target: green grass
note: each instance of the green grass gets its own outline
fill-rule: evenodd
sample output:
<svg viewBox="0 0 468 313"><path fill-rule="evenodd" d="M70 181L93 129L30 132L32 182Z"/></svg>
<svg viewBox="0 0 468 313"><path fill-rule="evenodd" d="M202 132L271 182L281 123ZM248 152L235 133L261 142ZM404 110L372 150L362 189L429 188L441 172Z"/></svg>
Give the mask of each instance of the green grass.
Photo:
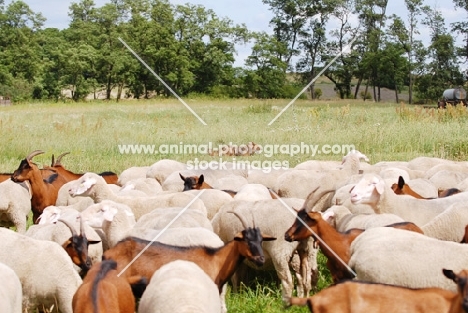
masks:
<svg viewBox="0 0 468 313"><path fill-rule="evenodd" d="M408 160L420 156L440 157L455 160L466 160L468 153L468 115L465 107L440 110L385 103L378 104L356 100L322 101L315 102L299 100L286 111L271 126L267 125L289 102L289 100L186 100L189 105L208 125L204 126L176 99L135 101L74 103L29 103L0 108L0 172L12 172L17 168L21 160L33 150L40 149L47 152L33 159L39 164L50 164L52 154L57 155L67 151L72 152L61 161L65 167L75 172L100 172L109 170L118 173L129 167L150 165L161 159L169 158L181 161L219 159L205 154L120 154L118 144L146 144L150 145L185 144L245 144L251 141L261 145L299 144L303 143L320 145L351 144L369 157L372 163L387 160ZM279 286L275 280L268 278L236 293L229 293L227 302L230 312L284 312ZM236 157L243 160L274 160L287 161L291 167L309 159L341 160L342 154L302 154L292 155L277 153L270 157L263 154L247 157ZM318 290L330 285L330 277L324 265L326 261L321 256ZM307 308L291 308L288 312L307 312ZM231 161L233 157L223 157L227 161Z"/></svg>

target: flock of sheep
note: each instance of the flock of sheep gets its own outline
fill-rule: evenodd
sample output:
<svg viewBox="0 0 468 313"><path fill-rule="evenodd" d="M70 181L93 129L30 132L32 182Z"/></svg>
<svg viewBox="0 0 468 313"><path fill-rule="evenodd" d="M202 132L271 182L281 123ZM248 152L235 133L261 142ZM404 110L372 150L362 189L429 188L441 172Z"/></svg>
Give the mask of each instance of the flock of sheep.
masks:
<svg viewBox="0 0 468 313"><path fill-rule="evenodd" d="M16 231L0 227L0 306L7 312L19 313L36 309L63 313L106 312L228 312L225 302L226 283L230 280L234 291L244 279L246 271L275 270L279 278L285 303L292 305L306 305L315 312L386 311L439 312L447 307L454 312L468 312L468 300L458 291L468 283L463 270L468 268L468 198L468 163L427 157L421 157L405 162L382 162L371 165L367 156L353 150L340 161L306 161L291 169L274 170L267 174L260 170L186 170L186 164L172 160L161 160L149 166L129 168L118 175L111 173L71 173L61 163L61 156L49 166L38 167L31 159L43 151L35 151L21 161L17 170L0 177L0 221L2 226L16 226ZM327 265L336 284L307 299L318 276L316 257L319 248L328 259ZM405 183L423 199L397 194L392 185L399 183L400 188ZM375 300L386 293L402 300L386 306ZM412 295L414 289L438 305L419 307L422 297ZM439 198L439 192L455 187L458 193ZM354 279L376 284L342 284L343 279ZM26 219L32 210L34 224L27 229ZM141 299L136 310L136 297Z"/></svg>

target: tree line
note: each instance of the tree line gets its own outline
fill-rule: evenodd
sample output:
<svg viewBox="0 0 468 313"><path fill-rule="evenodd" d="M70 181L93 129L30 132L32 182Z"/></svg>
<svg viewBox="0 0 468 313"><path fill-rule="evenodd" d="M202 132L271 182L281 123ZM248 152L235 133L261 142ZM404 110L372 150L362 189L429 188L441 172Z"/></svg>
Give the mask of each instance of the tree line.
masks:
<svg viewBox="0 0 468 313"><path fill-rule="evenodd" d="M121 41L126 43L173 89L180 95L209 95L215 97L293 98L333 59L337 59L322 73L333 83L340 98L371 97L379 102L381 88L395 89L395 101L403 89L408 90L410 103L423 100L438 100L444 89L465 84L468 78L459 66L468 59L468 23L464 21L452 21L448 30L442 13L436 9L424 5L422 0L405 0L407 16L386 15L388 0L261 0L274 13L270 23L271 33L250 31L244 24L238 25L228 18L217 16L214 11L199 5L173 5L167 0L113 0L99 8L92 0L82 0L71 4L69 8L70 23L66 29L44 28L45 19L41 13L33 12L24 1L14 1L7 5L0 0L0 94L16 100L45 99L62 99L64 89L75 102L104 91L106 99L112 99L111 91L117 90L117 100L128 97L145 98L171 95L167 88L131 54ZM251 52L242 67L235 67L236 44L243 44L252 43ZM422 25L430 29L430 43L423 43L418 36ZM457 9L468 11L467 0L452 0ZM320 91L312 84L308 91L311 98L320 97ZM455 36L464 38L463 46L456 47ZM332 20L337 27L330 31L326 28ZM340 54L352 42L350 51Z"/></svg>

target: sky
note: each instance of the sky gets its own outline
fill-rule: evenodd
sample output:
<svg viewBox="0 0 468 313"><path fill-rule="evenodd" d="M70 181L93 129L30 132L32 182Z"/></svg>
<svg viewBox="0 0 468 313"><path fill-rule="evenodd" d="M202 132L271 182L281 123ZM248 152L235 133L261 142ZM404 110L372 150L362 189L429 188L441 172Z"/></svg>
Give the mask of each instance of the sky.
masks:
<svg viewBox="0 0 468 313"><path fill-rule="evenodd" d="M184 4L186 3L203 5L206 9L211 9L220 17L226 17L232 20L236 24L245 24L250 31L262 31L271 32L269 22L273 16L267 5L263 4L262 0L169 0L173 4ZM70 20L68 16L68 9L71 3L80 1L56 0L22 0L36 13L41 13L47 19L45 23L44 27L52 27L62 29L68 27ZM424 0L424 4L441 11L447 23L455 21L463 21L467 19L466 11L460 9L454 10L453 0ZM387 9L388 15L395 13L405 21L407 15L404 0L390 0ZM236 47L238 53L235 66L242 66L245 60L250 53L250 47L241 45ZM110 0L93 0L97 7L110 3ZM424 40L428 38L428 32L422 29L421 34L419 39ZM13 0L6 0L4 4L8 5Z"/></svg>

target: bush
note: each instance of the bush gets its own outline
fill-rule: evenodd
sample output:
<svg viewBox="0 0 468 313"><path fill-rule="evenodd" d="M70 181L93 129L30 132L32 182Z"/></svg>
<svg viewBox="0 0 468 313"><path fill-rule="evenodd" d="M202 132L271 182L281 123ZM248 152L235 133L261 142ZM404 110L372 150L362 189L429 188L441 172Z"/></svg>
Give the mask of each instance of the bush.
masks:
<svg viewBox="0 0 468 313"><path fill-rule="evenodd" d="M314 91L314 99L318 99L316 100L320 99L320 98L322 95L322 90L319 88L315 88Z"/></svg>
<svg viewBox="0 0 468 313"><path fill-rule="evenodd" d="M370 92L361 91L360 93L360 97L364 100L372 100L372 96L371 96Z"/></svg>

